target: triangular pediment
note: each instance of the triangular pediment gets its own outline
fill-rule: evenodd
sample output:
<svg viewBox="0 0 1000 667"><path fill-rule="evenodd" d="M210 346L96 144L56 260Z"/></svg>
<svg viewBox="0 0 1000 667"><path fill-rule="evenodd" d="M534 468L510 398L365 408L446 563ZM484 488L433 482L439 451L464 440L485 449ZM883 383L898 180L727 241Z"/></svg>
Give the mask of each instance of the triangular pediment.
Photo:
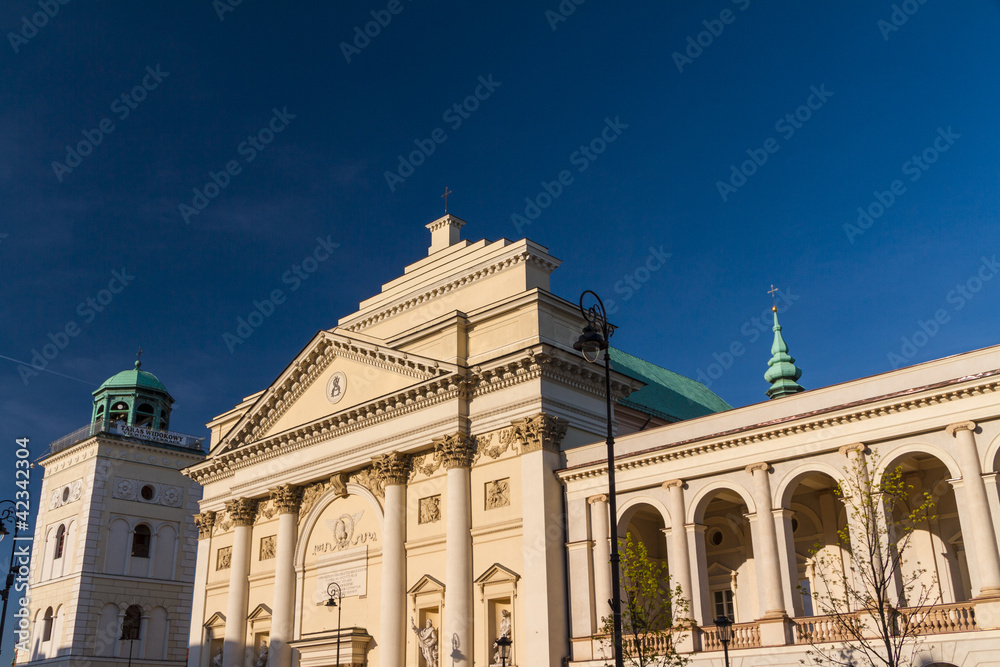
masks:
<svg viewBox="0 0 1000 667"><path fill-rule="evenodd" d="M408 595L414 596L422 593L439 592L443 592L445 588L444 583L429 575L423 575L407 592Z"/></svg>
<svg viewBox="0 0 1000 667"><path fill-rule="evenodd" d="M454 365L394 349L368 336L345 335L339 330L319 332L267 389L259 395L254 403L225 437L214 453L224 451L308 424L327 416L348 410L382 396L396 393L431 379L456 372Z"/></svg>
<svg viewBox="0 0 1000 667"><path fill-rule="evenodd" d="M253 621L267 619L271 618L271 610L266 604L259 604L248 616L248 620Z"/></svg>
<svg viewBox="0 0 1000 667"><path fill-rule="evenodd" d="M225 615L221 612L216 612L204 623L204 627L209 628L220 628L225 626L226 622Z"/></svg>
<svg viewBox="0 0 1000 667"><path fill-rule="evenodd" d="M520 575L498 563L495 563L485 570L480 576L475 579L474 583L483 586L493 583L515 583L519 580Z"/></svg>

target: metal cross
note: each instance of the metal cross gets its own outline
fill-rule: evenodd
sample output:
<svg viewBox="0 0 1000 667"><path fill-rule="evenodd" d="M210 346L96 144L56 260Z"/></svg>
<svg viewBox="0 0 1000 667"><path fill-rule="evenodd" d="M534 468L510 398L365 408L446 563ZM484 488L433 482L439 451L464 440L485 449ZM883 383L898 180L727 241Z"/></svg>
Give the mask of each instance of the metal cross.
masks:
<svg viewBox="0 0 1000 667"><path fill-rule="evenodd" d="M449 195L453 192L449 190L447 186L446 186L444 194L441 196L444 198L445 202L445 213L447 213L447 200Z"/></svg>
<svg viewBox="0 0 1000 667"><path fill-rule="evenodd" d="M777 287L776 289L772 283L770 291L769 289L768 292L770 295L771 293L773 306L776 307L776 303L775 294L776 293L780 291Z"/></svg>

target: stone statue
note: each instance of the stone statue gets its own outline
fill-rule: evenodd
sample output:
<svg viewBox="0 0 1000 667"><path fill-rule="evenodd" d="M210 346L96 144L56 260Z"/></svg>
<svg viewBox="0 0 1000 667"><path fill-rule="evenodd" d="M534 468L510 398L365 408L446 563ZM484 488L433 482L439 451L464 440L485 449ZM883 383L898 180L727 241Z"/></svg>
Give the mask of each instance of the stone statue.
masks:
<svg viewBox="0 0 1000 667"><path fill-rule="evenodd" d="M411 616L411 626L417 637L427 667L437 667L438 663L438 640L436 631L432 625L432 621L428 619L424 628L417 628Z"/></svg>
<svg viewBox="0 0 1000 667"><path fill-rule="evenodd" d="M223 661L223 653L222 648L218 648L215 655L212 660L212 667L222 667Z"/></svg>
<svg viewBox="0 0 1000 667"><path fill-rule="evenodd" d="M268 662L269 653L267 644L266 640L261 640L260 650L257 659L255 663L255 667L266 667Z"/></svg>
<svg viewBox="0 0 1000 667"><path fill-rule="evenodd" d="M511 640L511 616L509 611L505 609L501 611L501 619L497 639L504 638ZM502 664L497 645L495 639L493 646L496 650L493 660L493 665L500 665Z"/></svg>

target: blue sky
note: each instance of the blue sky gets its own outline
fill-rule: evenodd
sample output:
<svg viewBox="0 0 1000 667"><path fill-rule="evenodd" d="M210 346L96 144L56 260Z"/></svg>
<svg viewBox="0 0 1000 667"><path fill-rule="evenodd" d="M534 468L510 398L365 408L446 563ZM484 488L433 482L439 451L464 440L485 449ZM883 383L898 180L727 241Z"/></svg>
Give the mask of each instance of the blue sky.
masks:
<svg viewBox="0 0 1000 667"><path fill-rule="evenodd" d="M427 252L426 223L442 214L444 186L451 188L449 210L468 221L464 238L532 238L564 262L551 281L554 292L573 301L588 287L615 302L616 346L680 373L705 380L733 406L763 401L771 333L754 321L769 309L772 282L786 295L781 324L806 388L815 388L997 343L1000 290L997 264L1000 175L1000 2L765 3L753 0L676 3L545 2L468 3L409 0L344 3L189 1L132 4L69 2L44 17L38 1L13 0L0 6L0 203L0 427L11 461L15 437L30 437L36 451L90 419L90 393L101 381L132 364L136 348L176 398L173 429L203 435L205 421L268 384L317 330L330 326ZM277 288L286 298L244 342L227 345L224 335ZM24 380L17 368L69 325L75 334L41 372ZM294 267L316 251L319 238L327 243L313 272L298 278Z"/></svg>

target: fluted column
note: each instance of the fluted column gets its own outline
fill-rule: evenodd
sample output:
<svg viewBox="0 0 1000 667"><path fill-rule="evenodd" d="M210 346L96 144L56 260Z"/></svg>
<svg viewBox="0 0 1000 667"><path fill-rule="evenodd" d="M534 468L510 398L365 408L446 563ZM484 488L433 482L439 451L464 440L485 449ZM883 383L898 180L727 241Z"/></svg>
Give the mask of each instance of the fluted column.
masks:
<svg viewBox="0 0 1000 667"><path fill-rule="evenodd" d="M252 525L256 516L257 500L241 498L226 502L226 510L232 523L235 527L231 559L224 646L224 667L243 667L245 658L246 623L249 588L249 577Z"/></svg>
<svg viewBox="0 0 1000 667"><path fill-rule="evenodd" d="M409 457L397 452L393 452L373 458L373 466L385 490L383 531L384 537L381 573L380 626L380 666L385 667L396 667L405 663L405 634L406 562L405 547L406 531L405 526L406 488L409 472Z"/></svg>
<svg viewBox="0 0 1000 667"><path fill-rule="evenodd" d="M591 521L594 546L593 551L593 563L594 571L593 576L595 592L595 612L598 632L603 626L602 619L612 614L610 601L612 596L610 562L610 535L608 501L607 495L602 494L587 499L591 506Z"/></svg>
<svg viewBox="0 0 1000 667"><path fill-rule="evenodd" d="M271 498L279 515L277 541L275 556L274 590L268 659L270 667L291 667L292 659L292 651L289 643L293 638L294 598L295 588L294 551L297 538L298 515L302 497L302 488L291 485L282 485L271 491Z"/></svg>
<svg viewBox="0 0 1000 667"><path fill-rule="evenodd" d="M447 471L447 495L445 605L443 628L439 635L439 647L440 665L473 666L472 567L471 508L470 466L475 449L475 440L470 436L459 433L434 440L435 448Z"/></svg>
<svg viewBox="0 0 1000 667"><path fill-rule="evenodd" d="M203 647L207 652L204 623L207 576L211 561L211 536L215 522L216 512L207 511L194 515L194 520L197 527L199 539L197 549L189 641L188 659L187 663L188 667L202 667L202 653Z"/></svg>
<svg viewBox="0 0 1000 667"><path fill-rule="evenodd" d="M960 513L964 513L972 530L966 538L972 537L974 551L972 555L979 573L980 591L978 597L993 597L1000 596L1000 556L997 549L997 539L991 515L974 434L976 427L974 422L968 421L947 426L947 432L956 438L958 461L962 473L965 502L959 509Z"/></svg>
<svg viewBox="0 0 1000 667"><path fill-rule="evenodd" d="M665 482L662 486L666 489L668 496L668 510L670 515L672 543L668 563L671 575L676 585L680 586L684 597L692 604L691 612L693 613L693 604L690 563L688 554L687 533L685 526L685 510L683 494L684 481L678 479Z"/></svg>

